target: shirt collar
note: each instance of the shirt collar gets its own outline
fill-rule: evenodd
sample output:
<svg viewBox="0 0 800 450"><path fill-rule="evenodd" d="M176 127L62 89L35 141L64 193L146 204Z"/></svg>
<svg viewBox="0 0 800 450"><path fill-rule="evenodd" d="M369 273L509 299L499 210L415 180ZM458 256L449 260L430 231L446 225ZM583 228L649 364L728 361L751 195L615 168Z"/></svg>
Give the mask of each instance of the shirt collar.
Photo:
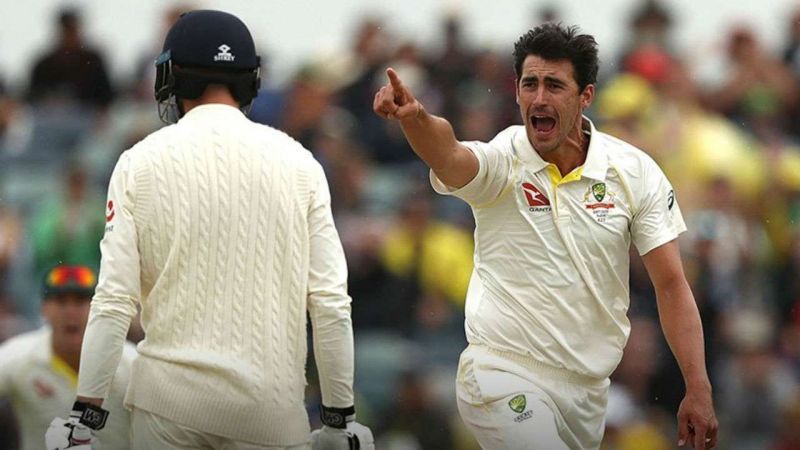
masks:
<svg viewBox="0 0 800 450"><path fill-rule="evenodd" d="M590 135L590 143L587 152L586 162L584 162L582 176L590 178L599 181L604 181L607 174L609 164L605 146L605 141L601 137L600 133L596 129L592 121L584 116L584 127L588 127Z"/></svg>
<svg viewBox="0 0 800 450"><path fill-rule="evenodd" d="M226 118L243 118L245 117L241 110L232 106L224 104L212 103L214 104L204 104L197 106L186 112L179 122L185 121L189 122L202 121L210 121L217 122Z"/></svg>
<svg viewBox="0 0 800 450"><path fill-rule="evenodd" d="M608 168L608 161L606 151L602 140L592 121L583 115L583 125L584 131L588 131L590 135L590 143L587 152L587 156L582 168L582 176L600 181L604 181ZM535 150L529 140L524 125L518 129L513 139L514 148L520 159L532 169L535 173L547 167L549 163L542 159L540 155Z"/></svg>

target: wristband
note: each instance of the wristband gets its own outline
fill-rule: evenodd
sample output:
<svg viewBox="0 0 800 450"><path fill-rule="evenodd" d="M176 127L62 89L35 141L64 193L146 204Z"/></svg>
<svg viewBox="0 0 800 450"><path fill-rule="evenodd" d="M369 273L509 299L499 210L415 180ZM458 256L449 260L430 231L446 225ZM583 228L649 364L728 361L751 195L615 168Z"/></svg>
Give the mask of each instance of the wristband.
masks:
<svg viewBox="0 0 800 450"><path fill-rule="evenodd" d="M347 422L351 422L355 420L355 412L354 405L346 408L333 408L322 405L321 408L321 420L323 424L330 427L343 429L346 428Z"/></svg>
<svg viewBox="0 0 800 450"><path fill-rule="evenodd" d="M73 406L72 411L80 414L78 422L96 431L102 429L105 425L109 412L109 411L89 403L76 401Z"/></svg>

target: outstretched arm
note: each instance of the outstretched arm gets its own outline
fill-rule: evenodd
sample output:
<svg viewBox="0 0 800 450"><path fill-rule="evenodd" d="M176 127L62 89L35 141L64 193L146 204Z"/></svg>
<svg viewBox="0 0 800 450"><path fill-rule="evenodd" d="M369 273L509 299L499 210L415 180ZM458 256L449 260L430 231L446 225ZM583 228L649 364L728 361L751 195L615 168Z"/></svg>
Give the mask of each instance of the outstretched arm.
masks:
<svg viewBox="0 0 800 450"><path fill-rule="evenodd" d="M386 70L389 82L376 93L373 105L373 109L376 114L388 120L398 120L407 140L415 152L433 171L442 182L453 188L461 188L471 181L478 173L479 163L474 154L456 139L452 126L446 119L430 114L403 83L395 71L390 68Z"/></svg>
<svg viewBox="0 0 800 450"><path fill-rule="evenodd" d="M711 448L717 445L718 422L715 415L712 397L712 390L706 369L702 327L698 310L694 298L684 274L677 241L673 240L654 249L641 257L655 288L661 325L665 336L682 372L687 390L678 410L678 423L679 445L689 444L696 450Z"/></svg>

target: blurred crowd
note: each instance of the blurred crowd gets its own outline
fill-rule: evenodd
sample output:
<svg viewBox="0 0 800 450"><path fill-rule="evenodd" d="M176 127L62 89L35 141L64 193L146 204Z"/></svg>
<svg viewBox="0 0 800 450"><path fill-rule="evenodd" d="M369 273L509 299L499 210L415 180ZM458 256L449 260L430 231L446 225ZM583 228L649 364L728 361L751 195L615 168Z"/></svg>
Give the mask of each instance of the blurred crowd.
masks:
<svg viewBox="0 0 800 450"><path fill-rule="evenodd" d="M721 427L720 449L800 450L800 12L785 19L785 40L777 49L764 46L756 29L735 23L714 50L700 56L683 54L672 42L682 28L665 4L645 0L630 9L624 51L603 64L597 97L587 114L600 129L636 145L657 159L674 185L689 231L680 238L685 267L703 318L707 355ZM366 17L354 28L349 48L307 61L284 86L266 83L250 111L251 119L282 129L312 151L325 168L330 183L335 219L347 254L356 341L356 383L359 420L375 430L378 448L390 450L477 449L459 421L454 402L455 369L460 351L465 347L463 303L472 267L472 215L461 201L432 195L426 171L406 143L397 124L381 120L370 110L376 89L385 82L384 68L393 66L429 110L450 119L460 140L488 140L505 127L519 122L510 41L504 51L469 46L459 15L442 16L440 34L435 42L421 42L390 27L380 17ZM119 153L160 126L152 96L156 47L142 50L142 62L128 80L111 80L102 51L84 38L81 11L67 8L55 16L56 40L33 62L26 87L0 89L0 341L40 324L40 274L56 262L98 266L106 184ZM674 415L684 392L680 372L661 334L653 290L638 256L633 256L631 274L631 335L622 363L613 376L604 450L673 449L677 440ZM546 21L571 22L552 6L533 13L530 26ZM318 392L310 364L308 406L313 421L317 416ZM0 409L0 435L13 436L6 410ZM180 8L165 12L162 33L176 18Z"/></svg>

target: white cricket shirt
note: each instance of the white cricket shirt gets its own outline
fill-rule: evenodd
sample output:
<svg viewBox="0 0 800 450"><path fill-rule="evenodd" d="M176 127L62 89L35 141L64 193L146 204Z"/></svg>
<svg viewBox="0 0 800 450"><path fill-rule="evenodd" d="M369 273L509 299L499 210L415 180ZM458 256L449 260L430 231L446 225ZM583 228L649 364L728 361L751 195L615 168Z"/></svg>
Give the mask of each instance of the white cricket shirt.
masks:
<svg viewBox="0 0 800 450"><path fill-rule="evenodd" d="M134 362L126 403L209 434L262 445L293 446L310 441L309 422L304 401L308 312L314 325L314 347L324 405L341 408L353 405L353 338L344 254L331 216L329 187L320 164L297 142L278 130L251 122L237 108L212 103L191 109L178 123L155 132L122 155L110 180L100 274L84 342L78 393L88 397L103 397L126 329L140 301L145 339L139 345L139 358Z"/></svg>
<svg viewBox="0 0 800 450"><path fill-rule="evenodd" d="M51 329L46 326L36 330L13 337L0 345L0 397L8 398L17 419L23 450L40 450L44 448L46 432L51 421L56 417L67 418L75 400L77 385L77 374L64 362L52 353ZM123 406L123 400L130 376L131 364L137 353L132 345L126 343L120 363L113 377L109 393L103 405L110 413L105 427L96 434L97 438L96 449L124 450L129 448L129 413Z"/></svg>
<svg viewBox="0 0 800 450"><path fill-rule="evenodd" d="M591 122L584 118L584 131L591 136L585 164L562 178L557 168L543 160L528 141L524 126L513 126L501 132L490 143L464 142L479 160L479 174L465 186L456 190L447 187L431 173L431 182L437 192L460 197L471 205L476 220L474 268L466 301L466 334L469 342L529 356L543 363L597 379L607 378L618 364L631 327L626 315L629 305L629 248L632 241L641 255L676 238L685 227L672 187L656 163L642 151L620 140L596 130Z"/></svg>

